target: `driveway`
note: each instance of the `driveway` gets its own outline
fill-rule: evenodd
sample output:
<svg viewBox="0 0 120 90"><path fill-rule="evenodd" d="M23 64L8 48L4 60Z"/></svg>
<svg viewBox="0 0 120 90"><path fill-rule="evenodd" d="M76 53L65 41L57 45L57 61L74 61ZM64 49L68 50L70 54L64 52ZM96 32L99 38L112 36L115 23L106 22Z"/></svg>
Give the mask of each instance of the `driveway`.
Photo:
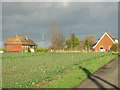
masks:
<svg viewBox="0 0 120 90"><path fill-rule="evenodd" d="M120 56L116 58L114 59L106 65L97 71L93 74L90 73L87 69L83 68L82 69L88 76L88 78L81 83L81 84L76 87L77 88L102 88L100 89L105 88L112 88L119 89L118 86L118 68L119 64L118 66L119 62L118 64L118 58L119 58L120 61Z"/></svg>

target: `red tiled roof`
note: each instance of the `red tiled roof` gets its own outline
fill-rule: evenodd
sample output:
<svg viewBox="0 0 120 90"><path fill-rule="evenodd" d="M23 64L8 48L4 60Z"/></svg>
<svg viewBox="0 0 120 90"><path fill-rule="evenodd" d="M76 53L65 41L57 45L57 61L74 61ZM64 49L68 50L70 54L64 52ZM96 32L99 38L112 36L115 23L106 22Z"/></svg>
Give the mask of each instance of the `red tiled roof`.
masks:
<svg viewBox="0 0 120 90"><path fill-rule="evenodd" d="M118 38L114 38L111 34L106 31L106 32L113 40L114 41Z"/></svg>
<svg viewBox="0 0 120 90"><path fill-rule="evenodd" d="M114 38L107 30L106 32L113 40L114 41L118 38ZM100 40L100 39L101 38L97 39Z"/></svg>
<svg viewBox="0 0 120 90"><path fill-rule="evenodd" d="M29 45L37 45L33 40L29 39L28 40L26 39Z"/></svg>
<svg viewBox="0 0 120 90"><path fill-rule="evenodd" d="M24 38L24 37L17 35L17 37L15 38L8 38L5 42L4 44L6 45L9 44L18 44L31 45L35 45L36 46L37 45L33 40Z"/></svg>

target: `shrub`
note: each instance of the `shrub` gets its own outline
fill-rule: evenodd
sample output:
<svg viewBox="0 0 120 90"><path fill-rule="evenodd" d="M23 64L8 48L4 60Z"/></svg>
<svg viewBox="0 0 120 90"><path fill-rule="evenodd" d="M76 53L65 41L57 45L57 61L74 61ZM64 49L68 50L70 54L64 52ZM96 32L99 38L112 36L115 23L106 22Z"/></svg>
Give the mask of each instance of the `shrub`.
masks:
<svg viewBox="0 0 120 90"><path fill-rule="evenodd" d="M28 46L28 52L31 52L30 48Z"/></svg>
<svg viewBox="0 0 120 90"><path fill-rule="evenodd" d="M37 52L48 52L50 50L47 48L39 48L38 47Z"/></svg>
<svg viewBox="0 0 120 90"><path fill-rule="evenodd" d="M38 51L38 47L36 45L34 48L35 53L36 52Z"/></svg>
<svg viewBox="0 0 120 90"><path fill-rule="evenodd" d="M118 44L113 44L110 49L112 51L117 52L118 50Z"/></svg>

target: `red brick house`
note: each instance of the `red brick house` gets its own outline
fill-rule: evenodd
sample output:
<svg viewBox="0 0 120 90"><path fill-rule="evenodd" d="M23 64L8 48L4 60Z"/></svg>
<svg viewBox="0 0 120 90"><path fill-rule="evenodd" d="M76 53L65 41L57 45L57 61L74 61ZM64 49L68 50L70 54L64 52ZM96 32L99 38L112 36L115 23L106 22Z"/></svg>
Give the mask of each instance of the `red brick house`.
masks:
<svg viewBox="0 0 120 90"><path fill-rule="evenodd" d="M115 37L114 39L111 34L106 31L103 35L93 47L94 51L97 52L106 52L110 50L110 48L113 44L118 43L118 41Z"/></svg>
<svg viewBox="0 0 120 90"><path fill-rule="evenodd" d="M4 44L6 48L6 51L10 51L23 52L27 52L28 50L29 47L31 51L34 52L34 47L38 45L32 40L28 38L28 36L27 34L25 38L22 36L16 35L16 38L8 38L5 42Z"/></svg>

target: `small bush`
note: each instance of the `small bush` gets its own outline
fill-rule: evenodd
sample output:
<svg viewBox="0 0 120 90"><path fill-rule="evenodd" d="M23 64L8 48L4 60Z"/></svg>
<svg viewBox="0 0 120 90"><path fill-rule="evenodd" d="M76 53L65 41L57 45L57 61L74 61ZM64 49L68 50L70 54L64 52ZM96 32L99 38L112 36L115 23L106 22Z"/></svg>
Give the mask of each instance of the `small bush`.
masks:
<svg viewBox="0 0 120 90"><path fill-rule="evenodd" d="M113 44L110 49L112 51L117 52L118 50L118 44Z"/></svg>
<svg viewBox="0 0 120 90"><path fill-rule="evenodd" d="M31 52L30 48L28 48L28 52Z"/></svg>
<svg viewBox="0 0 120 90"><path fill-rule="evenodd" d="M34 48L35 53L36 52L38 51L38 47L36 45Z"/></svg>
<svg viewBox="0 0 120 90"><path fill-rule="evenodd" d="M38 47L37 52L49 52L49 49L47 48L39 48Z"/></svg>

